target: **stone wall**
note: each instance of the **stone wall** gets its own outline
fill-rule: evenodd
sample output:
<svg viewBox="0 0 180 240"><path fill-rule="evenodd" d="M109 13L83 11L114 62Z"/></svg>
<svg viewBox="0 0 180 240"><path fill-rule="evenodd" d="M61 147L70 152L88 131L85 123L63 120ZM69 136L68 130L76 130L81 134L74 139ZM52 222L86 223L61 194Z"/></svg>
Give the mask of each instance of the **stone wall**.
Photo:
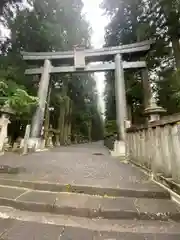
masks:
<svg viewBox="0 0 180 240"><path fill-rule="evenodd" d="M129 158L133 160L137 164L145 167L149 169L153 174L157 175L161 175L166 178L171 179L175 182L180 183L180 114L176 114L168 117L164 117L160 120L149 124L144 126L136 127L132 127L127 130L127 145Z"/></svg>

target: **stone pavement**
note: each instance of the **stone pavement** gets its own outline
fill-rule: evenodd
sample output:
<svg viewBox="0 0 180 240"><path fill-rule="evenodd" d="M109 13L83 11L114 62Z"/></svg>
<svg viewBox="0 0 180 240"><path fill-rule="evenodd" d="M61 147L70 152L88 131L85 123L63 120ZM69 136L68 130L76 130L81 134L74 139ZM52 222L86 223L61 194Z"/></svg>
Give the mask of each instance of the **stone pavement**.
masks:
<svg viewBox="0 0 180 240"><path fill-rule="evenodd" d="M47 152L41 152L22 157L15 154L5 154L5 156L0 157L0 165L9 165L12 167L21 167L26 169L26 171L15 175L6 175L0 174L0 178L6 178L17 180L39 181L51 183L50 182L63 184L92 186L94 187L122 189L144 189L155 190L160 189L154 184L149 182L148 177L137 168L129 165L123 164L109 155L108 150L100 143L96 144L74 145L76 146L57 148Z"/></svg>
<svg viewBox="0 0 180 240"><path fill-rule="evenodd" d="M45 213L40 214L36 213L14 210L11 208L0 208L1 215L0 222L0 240L25 240L23 239L31 240L45 240L49 239L54 240L78 240L82 239L101 240L179 240L180 238L180 229L179 231L180 224L172 221L147 221L125 220L117 220L95 219L90 219L59 215L53 215Z"/></svg>
<svg viewBox="0 0 180 240"><path fill-rule="evenodd" d="M148 176L134 166L122 163L117 159L112 158L109 154L107 149L100 143L93 143L57 148L49 151L36 153L21 157L15 154L8 153L0 158L0 207L0 216L3 220L0 220L0 239L23 239L29 237L29 239L126 239L149 239L180 239L180 205L170 200L170 194L150 180ZM6 168L2 167L6 164Z"/></svg>
<svg viewBox="0 0 180 240"><path fill-rule="evenodd" d="M152 234L148 233L139 233L121 232L95 231L83 228L65 226L61 225L61 226L50 224L42 224L35 222L27 222L10 219L0 219L0 239L3 240L49 240L79 240L83 239L90 240L114 240L118 239L129 240L153 240L157 239L162 240L179 240L180 235L175 233L174 234L170 233L169 234L163 233L159 234L159 233Z"/></svg>

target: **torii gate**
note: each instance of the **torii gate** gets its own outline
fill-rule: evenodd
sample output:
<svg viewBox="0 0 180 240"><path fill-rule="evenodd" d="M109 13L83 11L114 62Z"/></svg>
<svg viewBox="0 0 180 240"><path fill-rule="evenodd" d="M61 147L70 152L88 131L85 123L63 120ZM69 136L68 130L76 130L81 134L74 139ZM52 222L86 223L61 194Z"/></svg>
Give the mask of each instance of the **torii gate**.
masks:
<svg viewBox="0 0 180 240"><path fill-rule="evenodd" d="M128 62L124 60L131 54L136 55L138 52L138 57L144 56L150 49L152 41L144 41L138 43L107 48L97 49L93 49L75 48L74 51L60 52L22 52L23 59L27 61L41 61L43 66L39 68L25 70L25 74L30 75L41 75L40 85L38 93L39 103L35 116L34 115L32 123L31 140L35 145L39 139L43 123L47 96L51 73L64 73L87 72L94 72L114 70L115 72L116 103L118 134L118 140L116 144L116 155L125 156L126 151L125 147L126 133L126 126L127 114L126 97L124 75L124 69L142 69L143 84L146 98L146 108L149 101L148 82L148 73L146 63L145 61ZM91 65L92 62L104 62L100 63ZM56 62L55 66L52 65Z"/></svg>

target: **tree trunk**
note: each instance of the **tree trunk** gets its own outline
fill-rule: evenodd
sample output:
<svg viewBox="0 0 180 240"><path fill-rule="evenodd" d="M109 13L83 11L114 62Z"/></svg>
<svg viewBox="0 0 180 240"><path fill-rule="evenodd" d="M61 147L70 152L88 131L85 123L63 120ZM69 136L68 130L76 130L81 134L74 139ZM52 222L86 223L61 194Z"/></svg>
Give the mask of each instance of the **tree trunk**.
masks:
<svg viewBox="0 0 180 240"><path fill-rule="evenodd" d="M60 138L58 133L56 133L55 136L55 144L57 147L60 146ZM57 130L59 130L58 128Z"/></svg>
<svg viewBox="0 0 180 240"><path fill-rule="evenodd" d="M177 37L172 37L171 39L172 43L172 47L175 60L177 69L180 69L180 49L179 38Z"/></svg>
<svg viewBox="0 0 180 240"><path fill-rule="evenodd" d="M90 119L88 123L88 136L89 142L92 142L92 136L91 138L92 130L92 120Z"/></svg>
<svg viewBox="0 0 180 240"><path fill-rule="evenodd" d="M141 74L142 80L144 100L144 109L148 108L150 104L151 96L151 88L150 84L149 79L148 69L146 68L144 69L142 69Z"/></svg>
<svg viewBox="0 0 180 240"><path fill-rule="evenodd" d="M65 82L63 86L62 92L61 95L63 99L63 103L62 101L60 105L60 110L58 124L58 129L60 133L60 144L63 145L65 144L65 136L66 132L65 127L66 109L66 102L68 86L67 87L67 82Z"/></svg>
<svg viewBox="0 0 180 240"><path fill-rule="evenodd" d="M64 101L61 105L60 103L60 111L58 124L58 128L60 132L60 142L63 146L64 144L64 129L65 115L65 108Z"/></svg>
<svg viewBox="0 0 180 240"><path fill-rule="evenodd" d="M72 115L72 101L70 100L69 112L68 123L68 136L69 144L71 144L71 137L72 123L71 117Z"/></svg>
<svg viewBox="0 0 180 240"><path fill-rule="evenodd" d="M68 136L69 122L69 117L70 103L70 98L68 97L66 97L66 101L65 106L66 110L65 108L65 117L64 132L64 140L67 145L68 142Z"/></svg>

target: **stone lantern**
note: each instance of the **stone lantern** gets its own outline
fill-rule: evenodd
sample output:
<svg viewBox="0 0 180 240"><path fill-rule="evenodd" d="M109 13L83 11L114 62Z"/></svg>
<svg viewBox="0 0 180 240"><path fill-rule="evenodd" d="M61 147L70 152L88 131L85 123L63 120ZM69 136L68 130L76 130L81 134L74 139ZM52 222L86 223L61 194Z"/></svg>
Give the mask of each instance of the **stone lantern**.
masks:
<svg viewBox="0 0 180 240"><path fill-rule="evenodd" d="M151 98L149 107L145 109L145 114L149 117L148 121L149 123L154 122L160 120L160 116L167 111L162 107L157 105L156 100L153 96Z"/></svg>
<svg viewBox="0 0 180 240"><path fill-rule="evenodd" d="M4 144L6 143L8 135L8 125L10 122L10 116L15 114L13 110L12 110L8 104L5 104L0 110L1 117L0 118L0 154L1 156L4 152Z"/></svg>
<svg viewBox="0 0 180 240"><path fill-rule="evenodd" d="M54 133L52 126L51 124L50 127L48 131L48 137L47 144L46 142L47 147L52 148L53 148L53 141L52 140Z"/></svg>

